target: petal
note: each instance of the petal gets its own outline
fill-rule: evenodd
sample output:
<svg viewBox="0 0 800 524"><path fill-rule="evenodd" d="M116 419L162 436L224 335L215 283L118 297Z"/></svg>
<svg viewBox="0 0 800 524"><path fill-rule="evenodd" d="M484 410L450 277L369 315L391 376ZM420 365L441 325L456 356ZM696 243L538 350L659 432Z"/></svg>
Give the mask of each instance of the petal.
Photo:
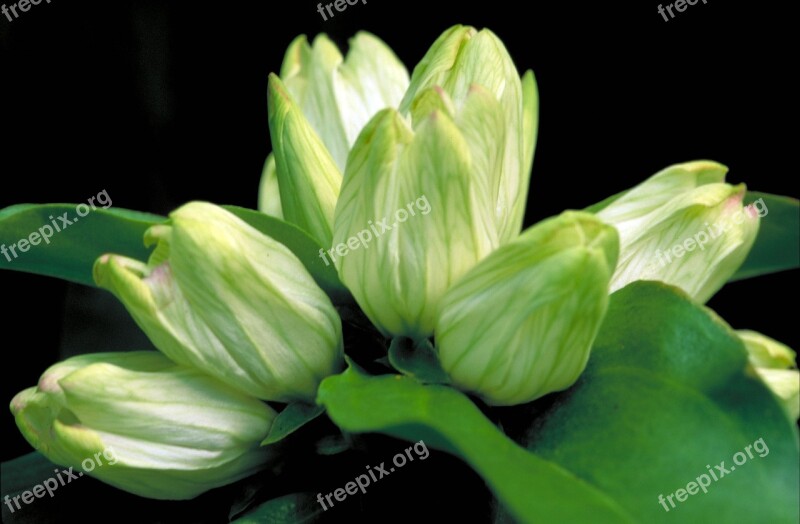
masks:
<svg viewBox="0 0 800 524"><path fill-rule="evenodd" d="M277 76L271 74L269 82L269 122L283 213L287 220L301 227L323 246L330 245L334 210L339 194L342 176L331 155Z"/></svg>
<svg viewBox="0 0 800 524"><path fill-rule="evenodd" d="M283 212L280 197L280 193L274 155L270 154L267 158L263 170L259 188L258 210L266 214L278 218L283 219Z"/></svg>

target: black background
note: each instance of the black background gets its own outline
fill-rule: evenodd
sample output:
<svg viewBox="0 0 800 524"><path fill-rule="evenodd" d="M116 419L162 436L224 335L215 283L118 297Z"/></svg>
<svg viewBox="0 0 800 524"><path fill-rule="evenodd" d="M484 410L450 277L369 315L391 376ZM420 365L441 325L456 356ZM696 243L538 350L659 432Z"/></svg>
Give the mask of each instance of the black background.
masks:
<svg viewBox="0 0 800 524"><path fill-rule="evenodd" d="M798 196L796 177L797 120L796 41L792 15L773 6L710 0L692 7L665 23L654 2L536 2L523 8L520 2L392 2L369 0L323 21L313 2L94 2L55 0L35 6L12 22L0 17L0 133L0 207L20 202L82 202L106 189L115 206L165 214L185 201L196 199L254 207L262 165L269 150L265 88L268 73L279 69L285 48L296 34L326 32L342 47L357 29L369 30L386 41L411 68L442 30L457 22L491 28L504 41L520 70L534 69L540 90L540 127L526 225L567 208L581 208L632 185L669 164L701 158L713 159L730 166L729 180L761 191ZM3 367L1 404L21 389L35 384L41 371L66 354L147 347L147 342L110 296L47 278L13 272L1 272L0 283L3 313L0 327ZM731 284L709 303L734 327L757 329L799 348L795 313L797 271ZM7 410L2 415L3 461L29 451Z"/></svg>

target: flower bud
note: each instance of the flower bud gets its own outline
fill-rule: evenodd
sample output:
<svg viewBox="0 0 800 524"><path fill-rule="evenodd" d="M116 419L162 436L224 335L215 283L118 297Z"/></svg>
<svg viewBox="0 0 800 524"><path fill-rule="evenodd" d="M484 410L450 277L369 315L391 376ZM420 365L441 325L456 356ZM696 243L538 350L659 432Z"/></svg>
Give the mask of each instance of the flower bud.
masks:
<svg viewBox="0 0 800 524"><path fill-rule="evenodd" d="M744 344L748 352L750 364L754 367L756 372L763 381L780 400L785 411L793 422L800 418L800 373L797 368L795 352L787 346L760 333L748 330L738 330L737 334Z"/></svg>
<svg viewBox="0 0 800 524"><path fill-rule="evenodd" d="M436 88L452 100L451 107L460 108L457 115L453 115L467 142L473 164L473 175L482 182L476 186L476 197L489 210L501 244L515 237L520 233L527 197L529 178L536 139L538 114L538 95L533 74L529 70L521 79L509 54L501 40L492 31L457 25L441 34L414 70L409 88L401 105L401 113L420 113L420 98L430 98L429 90Z"/></svg>
<svg viewBox="0 0 800 524"><path fill-rule="evenodd" d="M400 111L383 110L365 127L351 151L335 215L333 247L339 255L336 264L342 279L367 315L384 334L422 338L431 335L441 297L452 284L482 258L519 233L527 194L527 184L535 139L537 111L536 86L531 73L521 80L502 42L488 30L478 32L472 27L455 26L440 36L416 68ZM414 211L414 202L424 198L433 211L431 217L407 219Z"/></svg>
<svg viewBox="0 0 800 524"><path fill-rule="evenodd" d="M335 45L324 35L318 36L311 47L304 36L296 38L287 50L280 77L271 74L269 85L269 120L275 158L275 182L262 181L262 188L269 185L277 186L285 217L308 232L323 246L330 246L333 214L350 148L364 125L381 109L398 106L408 85L408 73L396 56L380 39L361 31L350 42L350 50L344 59Z"/></svg>
<svg viewBox="0 0 800 524"><path fill-rule="evenodd" d="M20 430L29 443L54 463L74 469L73 476L87 474L116 487L141 496L159 499L190 499L208 490L236 481L261 469L270 457L267 449L259 447L277 414L265 404L243 394L198 371L174 364L158 352L102 353L74 357L51 367L42 376L37 387L28 388L15 396L10 407Z"/></svg>
<svg viewBox="0 0 800 524"><path fill-rule="evenodd" d="M320 380L338 370L342 357L341 321L331 302L291 251L280 243L264 235L224 209L208 203L192 202L172 212L170 224L153 226L145 235L145 242L158 244L147 264L120 256L104 255L94 264L95 281L119 298L156 347L175 362L202 370L244 393L264 400L287 401L298 399L313 400Z"/></svg>
<svg viewBox="0 0 800 524"><path fill-rule="evenodd" d="M476 265L445 294L435 329L436 348L443 368L457 387L477 394L491 405L513 405L531 401L549 393L565 389L575 382L587 363L591 347L607 308L609 283L618 256L618 235L614 229L588 213L567 212L535 225Z"/></svg>
<svg viewBox="0 0 800 524"><path fill-rule="evenodd" d="M704 303L730 278L744 261L756 238L759 226L758 217L766 214L766 205L743 207L742 202L745 192L744 185L733 186L724 182L727 168L715 162L698 161L672 166L652 176L597 213L598 217L617 228L620 236L620 260L610 288L614 291L635 280L658 280L681 288L699 302Z"/></svg>
<svg viewBox="0 0 800 524"><path fill-rule="evenodd" d="M396 110L386 110L379 113L367 126L359 137L350 156L340 199L337 205L333 247L329 253L339 272L340 277L370 320L385 334L424 338L432 333L439 302L445 291L474 264L498 246L493 224L487 224L473 196L471 163L466 141L450 117L439 111L434 111L413 131Z"/></svg>
<svg viewBox="0 0 800 524"><path fill-rule="evenodd" d="M348 41L349 51L344 59L335 44L324 34L317 36L310 47L305 36L297 37L288 47L281 69L280 77L309 123L330 153L340 172L344 171L348 154L360 131L377 112L386 108L398 108L409 83L408 72L403 64L386 44L374 35L361 31Z"/></svg>

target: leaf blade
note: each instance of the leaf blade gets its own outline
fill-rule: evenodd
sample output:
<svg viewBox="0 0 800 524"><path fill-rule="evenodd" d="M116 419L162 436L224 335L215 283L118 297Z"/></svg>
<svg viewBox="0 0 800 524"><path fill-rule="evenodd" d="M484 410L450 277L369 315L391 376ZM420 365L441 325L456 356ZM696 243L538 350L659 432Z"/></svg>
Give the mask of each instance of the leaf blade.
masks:
<svg viewBox="0 0 800 524"><path fill-rule="evenodd" d="M745 203L749 204L762 198L768 212L761 219L759 234L748 256L742 265L728 281L735 281L800 267L800 201L794 198L751 191L746 194Z"/></svg>
<svg viewBox="0 0 800 524"><path fill-rule="evenodd" d="M423 439L427 445L459 455L481 474L498 497L523 521L549 521L556 515L565 522L634 522L615 503L593 487L553 464L525 451L502 434L477 408L466 396L446 386L423 386L413 379L396 375L369 377L352 367L340 375L327 378L320 387L318 401L325 405L332 420L345 430L354 432L377 431L413 441ZM581 505L570 504L577 498L583 501ZM537 497L530 497L530 489L537 493Z"/></svg>
<svg viewBox="0 0 800 524"><path fill-rule="evenodd" d="M273 422L266 437L261 443L262 446L273 444L285 438L316 418L325 411L321 406L313 406L299 402L295 402L285 407L277 416Z"/></svg>
<svg viewBox="0 0 800 524"><path fill-rule="evenodd" d="M149 253L143 242L143 234L150 226L165 221L164 217L119 208L95 209L83 217L78 216L75 204L22 204L8 207L0 211L0 246L15 245L15 257L8 251L6 256L0 256L0 268L38 274L62 279L90 286L95 286L92 276L92 268L96 259L103 254L111 252L142 260L146 259ZM37 245L27 245L24 253L19 248L20 239L33 240L38 235ZM52 235L45 241L44 236L47 232L48 227ZM68 222L60 220L63 215Z"/></svg>
<svg viewBox="0 0 800 524"><path fill-rule="evenodd" d="M613 496L626 510L647 522L674 522L677 515L682 521L798 522L797 429L791 424L770 392L748 369L745 348L732 331L720 319L669 286L650 282L637 282L615 293L586 370L576 385L562 395L542 413L538 423L527 433L528 448L543 458L554 461ZM761 438L771 450L765 458L754 458L724 482L713 482L707 493L700 493L665 511L658 496L670 496L708 472L706 465L732 462L730 458Z"/></svg>

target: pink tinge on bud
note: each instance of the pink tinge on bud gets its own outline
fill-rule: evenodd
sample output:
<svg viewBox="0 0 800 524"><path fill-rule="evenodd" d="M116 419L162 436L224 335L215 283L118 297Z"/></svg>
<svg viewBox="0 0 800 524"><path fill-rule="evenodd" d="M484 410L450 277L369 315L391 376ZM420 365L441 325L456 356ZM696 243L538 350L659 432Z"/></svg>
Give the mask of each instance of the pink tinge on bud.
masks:
<svg viewBox="0 0 800 524"><path fill-rule="evenodd" d="M168 261L154 268L148 276L142 279L151 286L162 286L167 285L172 278L172 273Z"/></svg>
<svg viewBox="0 0 800 524"><path fill-rule="evenodd" d="M24 409L27 403L23 399L23 394L17 394L12 400L10 406L11 411L15 415Z"/></svg>
<svg viewBox="0 0 800 524"><path fill-rule="evenodd" d="M149 275L142 280L150 289L155 303L160 307L165 307L173 301L176 297L176 290L173 282L174 278L169 262L165 262L152 269Z"/></svg>
<svg viewBox="0 0 800 524"><path fill-rule="evenodd" d="M750 204L742 207L745 194L744 189L734 194L727 198L723 205L724 212L727 213L733 214L741 212L747 219L757 219L760 215L754 204Z"/></svg>
<svg viewBox="0 0 800 524"><path fill-rule="evenodd" d="M60 377L54 374L46 373L41 376L38 385L38 389L43 392L50 393L57 393L61 391L60 385L58 381Z"/></svg>
<svg viewBox="0 0 800 524"><path fill-rule="evenodd" d="M738 209L742 202L744 197L744 191L740 191L727 198L724 204L724 211L729 212L734 211L734 207Z"/></svg>

